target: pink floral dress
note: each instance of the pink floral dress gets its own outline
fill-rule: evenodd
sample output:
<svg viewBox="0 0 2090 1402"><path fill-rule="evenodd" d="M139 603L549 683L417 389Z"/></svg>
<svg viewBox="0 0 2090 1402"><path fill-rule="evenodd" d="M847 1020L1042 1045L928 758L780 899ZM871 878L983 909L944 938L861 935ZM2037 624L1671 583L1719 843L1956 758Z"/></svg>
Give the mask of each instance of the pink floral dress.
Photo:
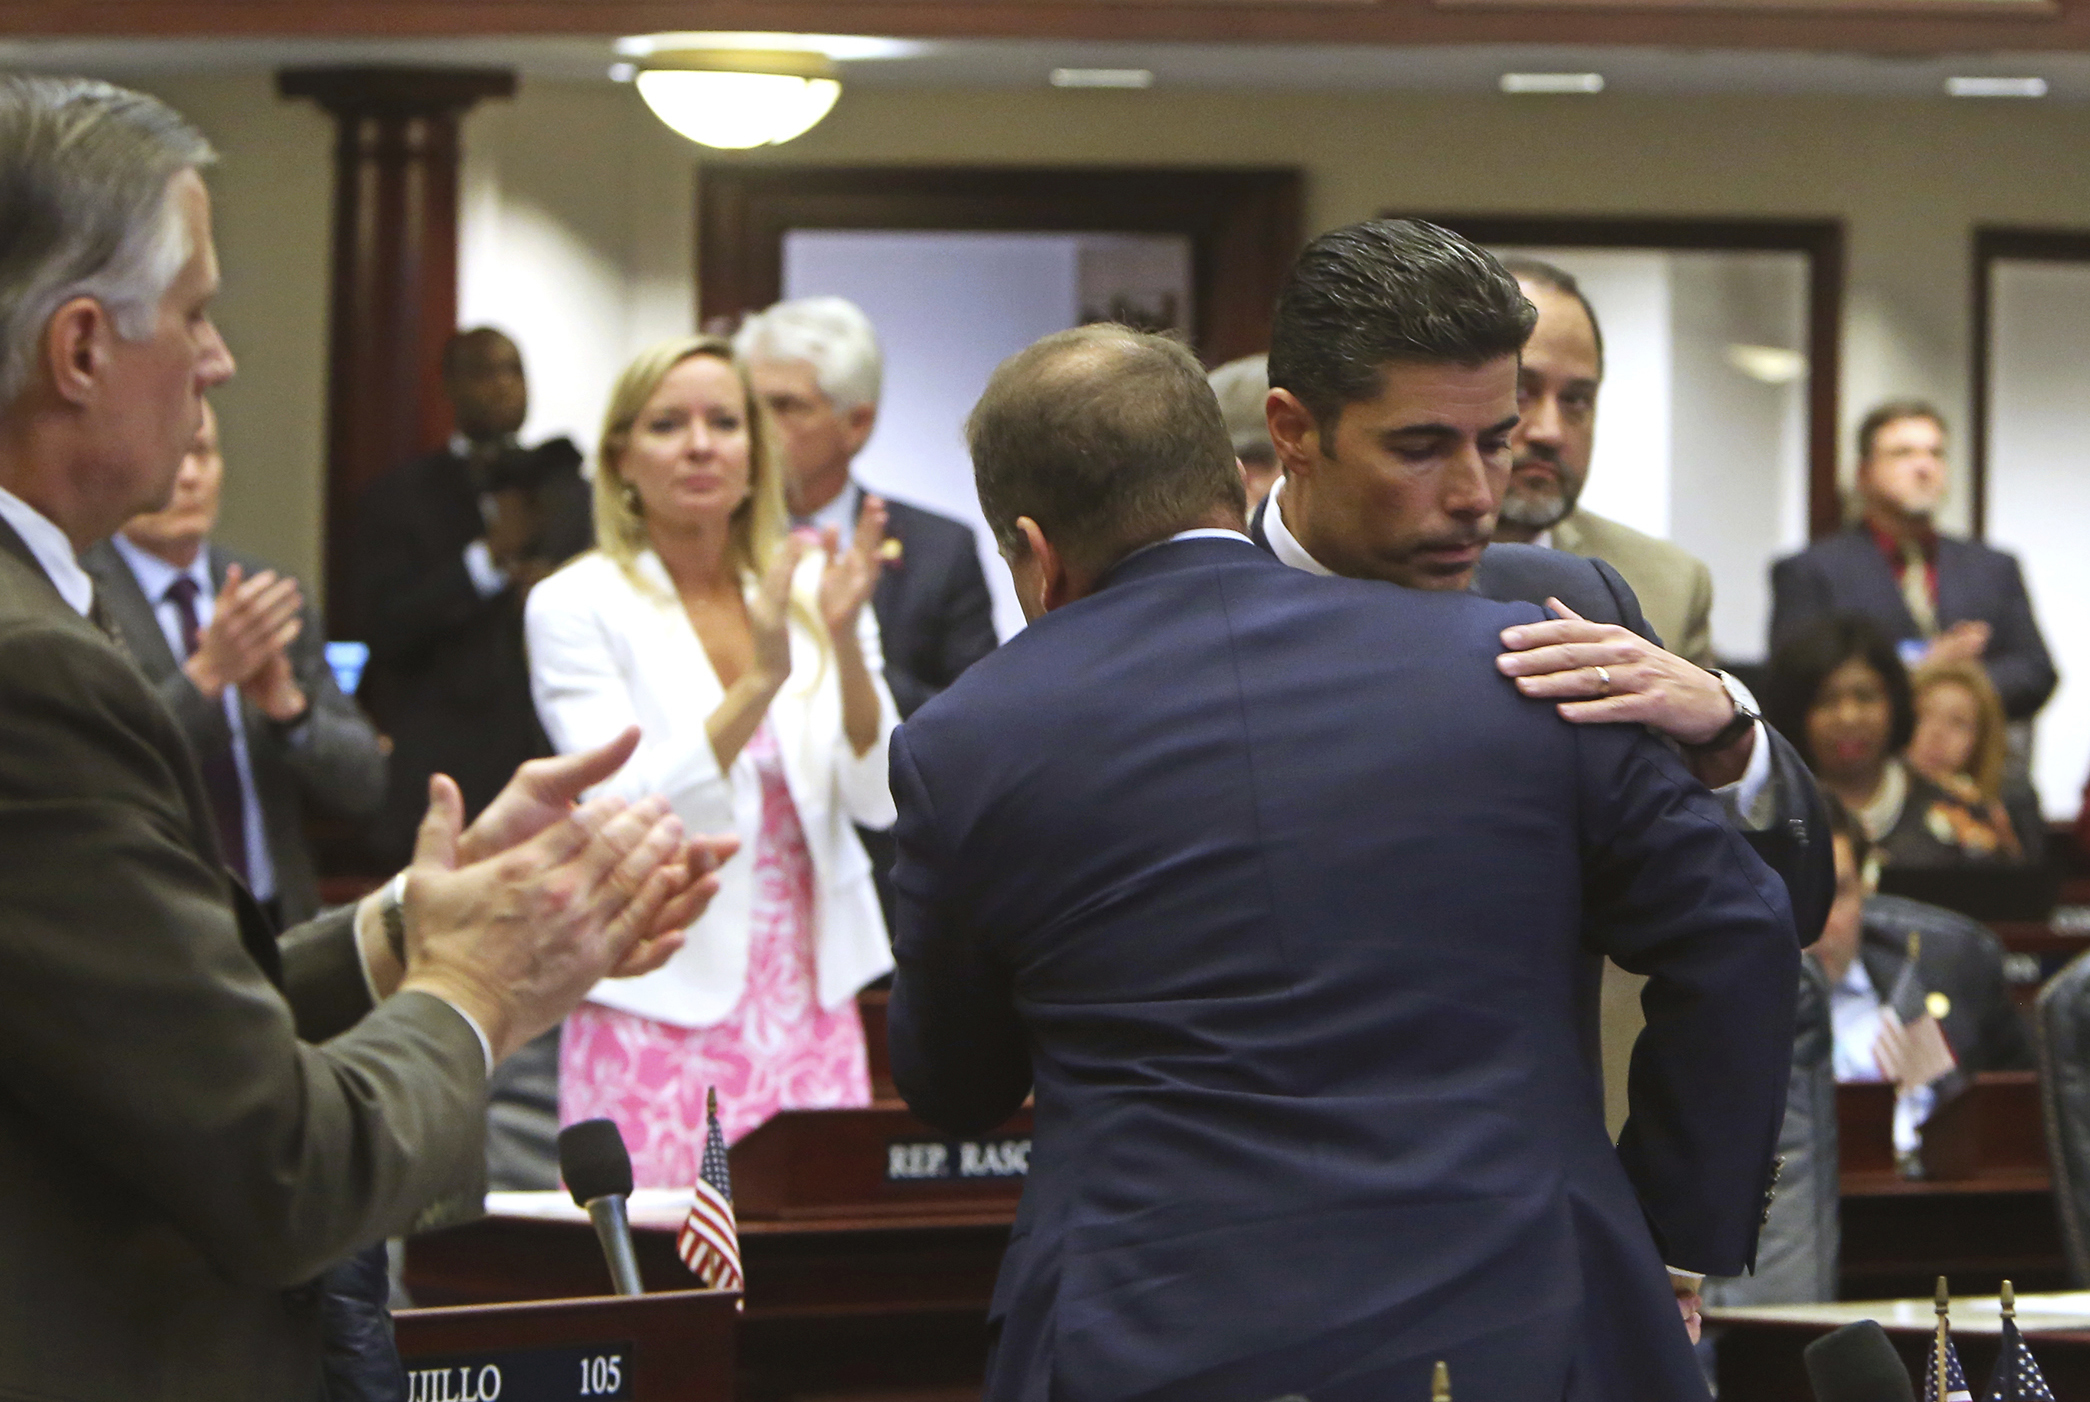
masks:
<svg viewBox="0 0 2090 1402"><path fill-rule="evenodd" d="M752 854L755 887L747 977L741 998L725 1021L706 1027L684 1028L587 1002L566 1021L561 1043L558 1093L561 1124L606 1116L618 1125L632 1159L637 1187L686 1187L695 1183L704 1143L706 1089L717 1087L722 1128L729 1141L737 1140L782 1109L868 1105L871 1098L863 1028L853 999L832 1013L819 1007L815 972L813 868L796 810L786 786L775 740L766 718L746 748L757 767L762 789L762 826Z"/></svg>

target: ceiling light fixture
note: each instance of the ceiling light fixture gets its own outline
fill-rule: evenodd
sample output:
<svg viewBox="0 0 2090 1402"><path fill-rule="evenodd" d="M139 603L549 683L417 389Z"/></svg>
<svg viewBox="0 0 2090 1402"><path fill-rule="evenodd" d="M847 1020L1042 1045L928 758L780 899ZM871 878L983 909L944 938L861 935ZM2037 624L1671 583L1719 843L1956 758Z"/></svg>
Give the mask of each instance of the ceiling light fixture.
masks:
<svg viewBox="0 0 2090 1402"><path fill-rule="evenodd" d="M1153 87L1155 74L1147 69L1075 68L1054 68L1050 74L1051 85L1058 88L1145 89Z"/></svg>
<svg viewBox="0 0 2090 1402"><path fill-rule="evenodd" d="M841 91L834 64L825 54L800 51L737 49L656 49L636 57L636 84L643 99L661 121L690 140L720 149L744 149L790 141L813 127L831 111Z"/></svg>
<svg viewBox="0 0 2090 1402"><path fill-rule="evenodd" d="M2047 96L2048 84L2044 78L2034 76L2020 77L1955 76L1947 78L1945 86L1949 96L1969 98L2041 98Z"/></svg>
<svg viewBox="0 0 2090 1402"><path fill-rule="evenodd" d="M1604 77L1598 73L1503 73L1499 81L1500 90L1507 94L1597 94L1603 92L1605 87Z"/></svg>
<svg viewBox="0 0 2090 1402"><path fill-rule="evenodd" d="M1804 378L1809 370L1805 354L1787 348L1737 343L1728 345L1724 356L1730 366L1745 376L1767 385L1780 386L1794 383Z"/></svg>

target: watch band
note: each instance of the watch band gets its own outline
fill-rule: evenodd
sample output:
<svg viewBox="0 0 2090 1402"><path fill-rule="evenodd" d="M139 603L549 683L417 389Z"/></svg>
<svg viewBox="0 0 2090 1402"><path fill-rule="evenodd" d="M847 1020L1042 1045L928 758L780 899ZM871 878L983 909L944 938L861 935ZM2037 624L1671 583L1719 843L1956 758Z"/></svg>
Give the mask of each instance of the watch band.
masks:
<svg viewBox="0 0 2090 1402"><path fill-rule="evenodd" d="M1734 677L1722 671L1714 670L1712 674L1719 678L1734 708L1734 716L1720 730L1703 742L1693 743L1680 743L1680 748L1689 753L1712 753L1726 748L1737 741L1761 719L1746 691Z"/></svg>
<svg viewBox="0 0 2090 1402"><path fill-rule="evenodd" d="M390 951L403 971L407 964L406 927L403 904L406 873L401 871L387 884L380 902L380 915L383 931Z"/></svg>

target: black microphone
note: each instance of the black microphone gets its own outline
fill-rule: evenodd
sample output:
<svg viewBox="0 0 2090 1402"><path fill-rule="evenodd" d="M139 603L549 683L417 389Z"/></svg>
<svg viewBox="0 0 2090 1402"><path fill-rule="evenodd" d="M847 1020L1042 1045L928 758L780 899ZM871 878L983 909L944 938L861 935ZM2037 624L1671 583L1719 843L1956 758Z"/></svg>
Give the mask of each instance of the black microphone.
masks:
<svg viewBox="0 0 2090 1402"><path fill-rule="evenodd" d="M1914 1402L1914 1388L1903 1362L1880 1324L1874 1320L1861 1320L1840 1328L1810 1343L1803 1351L1803 1361L1817 1402Z"/></svg>
<svg viewBox="0 0 2090 1402"><path fill-rule="evenodd" d="M561 1174L575 1202L587 1210L605 1254L616 1294L632 1297L643 1293L634 1253L626 1202L633 1188L633 1172L629 1156L615 1123L608 1119L593 1119L565 1127L558 1136Z"/></svg>

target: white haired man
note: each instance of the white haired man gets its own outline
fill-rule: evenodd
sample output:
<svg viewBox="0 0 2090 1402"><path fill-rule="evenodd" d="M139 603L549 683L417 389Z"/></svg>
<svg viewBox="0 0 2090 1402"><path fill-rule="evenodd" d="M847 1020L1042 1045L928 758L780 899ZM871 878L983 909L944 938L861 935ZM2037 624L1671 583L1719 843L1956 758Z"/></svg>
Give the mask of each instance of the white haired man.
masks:
<svg viewBox="0 0 2090 1402"><path fill-rule="evenodd" d="M874 431L883 377L883 359L871 324L860 308L840 297L811 297L780 302L745 321L734 344L778 425L788 461L787 492L795 524L834 528L842 548L850 542L866 491L852 479L852 463ZM885 659L885 676L903 720L997 644L990 598L971 529L950 518L887 498L886 565L872 599Z"/></svg>
<svg viewBox="0 0 2090 1402"><path fill-rule="evenodd" d="M235 370L208 310L218 284L202 134L158 101L90 80L0 76L0 673L0 1099L0 1396L51 1398L316 1398L322 1391L323 1350L343 1343L331 1267L484 1185L482 1096L494 1064L567 1013L604 974L643 972L664 963L716 883L704 875L732 843L688 843L663 803L571 802L620 766L639 740L635 729L597 753L529 765L468 829L455 783L437 777L413 865L379 894L274 937L258 905L221 862L204 782L175 717L112 636L78 553L168 500L209 391Z"/></svg>

